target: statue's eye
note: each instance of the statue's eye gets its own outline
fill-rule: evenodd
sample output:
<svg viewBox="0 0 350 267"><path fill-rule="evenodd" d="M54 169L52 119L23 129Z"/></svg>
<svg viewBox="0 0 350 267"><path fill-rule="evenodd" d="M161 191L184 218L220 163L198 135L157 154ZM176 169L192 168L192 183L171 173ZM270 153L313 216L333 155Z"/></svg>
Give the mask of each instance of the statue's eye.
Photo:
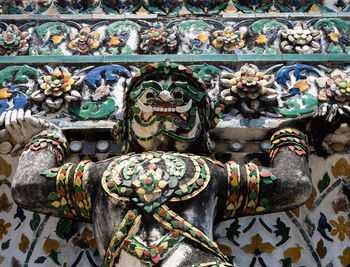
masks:
<svg viewBox="0 0 350 267"><path fill-rule="evenodd" d="M175 93L174 91L173 97L176 99L183 99L183 93L180 91L176 91Z"/></svg>
<svg viewBox="0 0 350 267"><path fill-rule="evenodd" d="M149 91L146 95L147 100L148 99L155 98L154 93L150 92Z"/></svg>

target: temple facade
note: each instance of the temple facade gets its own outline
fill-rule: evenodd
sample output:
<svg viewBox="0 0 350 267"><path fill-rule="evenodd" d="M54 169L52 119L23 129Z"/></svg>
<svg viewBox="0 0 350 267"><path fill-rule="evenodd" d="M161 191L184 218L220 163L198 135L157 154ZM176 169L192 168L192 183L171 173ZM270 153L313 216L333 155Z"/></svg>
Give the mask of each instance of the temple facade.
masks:
<svg viewBox="0 0 350 267"><path fill-rule="evenodd" d="M208 0L106 1L102 0L74 1L17 1L1 0L0 24L0 266L242 266L315 266L324 267L350 266L350 4L345 1L258 1Z"/></svg>

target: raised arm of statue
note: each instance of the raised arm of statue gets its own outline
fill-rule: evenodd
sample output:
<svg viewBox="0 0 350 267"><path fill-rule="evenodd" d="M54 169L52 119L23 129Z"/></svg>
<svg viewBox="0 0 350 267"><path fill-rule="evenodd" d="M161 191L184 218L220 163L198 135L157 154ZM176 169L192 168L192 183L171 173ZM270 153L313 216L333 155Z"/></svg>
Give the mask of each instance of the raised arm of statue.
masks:
<svg viewBox="0 0 350 267"><path fill-rule="evenodd" d="M83 161L77 164L68 163L62 164L63 158L66 152L66 139L61 130L53 124L43 120L31 116L30 111L24 113L23 109L18 111L14 110L3 114L0 119L1 135L1 142L4 142L6 138L12 143L17 144L13 152L22 148L26 142L27 144L24 151L19 160L19 164L12 182L12 195L14 200L22 207L32 211L73 218L88 220L90 219L91 200L86 179L89 167L93 164L88 161Z"/></svg>
<svg viewBox="0 0 350 267"><path fill-rule="evenodd" d="M307 160L308 151L307 149L306 136L298 130L290 128L286 128L278 131L271 137L270 157L271 163L271 167L258 167L255 163L250 163L240 166L234 162L230 162L226 164L227 168L229 183L226 206L224 214L224 218L239 217L281 211L295 208L305 203L311 194L312 187L311 178Z"/></svg>

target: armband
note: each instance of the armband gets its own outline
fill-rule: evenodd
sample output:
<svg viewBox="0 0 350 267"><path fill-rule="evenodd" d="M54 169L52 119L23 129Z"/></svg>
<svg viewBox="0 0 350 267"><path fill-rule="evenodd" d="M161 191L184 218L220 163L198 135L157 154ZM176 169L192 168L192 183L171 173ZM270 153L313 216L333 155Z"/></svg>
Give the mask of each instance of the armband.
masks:
<svg viewBox="0 0 350 267"><path fill-rule="evenodd" d="M283 129L278 131L273 134L270 140L271 144L270 148L269 149L269 156L271 161L271 163L278 152L280 147L284 146L288 146L290 150L295 152L298 156L307 155L308 153L307 143L307 139L306 135L298 130L289 128L285 129Z"/></svg>
<svg viewBox="0 0 350 267"><path fill-rule="evenodd" d="M37 151L44 148L49 144L50 144L54 147L57 160L58 164L62 164L63 158L64 156L67 152L67 147L64 140L57 135L48 133L47 131L43 131L37 135L35 135L27 145L26 148L30 147L29 148L34 151Z"/></svg>

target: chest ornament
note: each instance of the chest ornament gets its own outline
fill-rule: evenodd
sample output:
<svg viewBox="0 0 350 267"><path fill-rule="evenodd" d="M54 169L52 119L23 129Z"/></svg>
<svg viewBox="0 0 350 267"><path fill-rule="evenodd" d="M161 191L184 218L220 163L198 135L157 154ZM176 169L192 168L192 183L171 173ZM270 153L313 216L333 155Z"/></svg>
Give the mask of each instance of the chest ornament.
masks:
<svg viewBox="0 0 350 267"><path fill-rule="evenodd" d="M139 207L143 208L145 211L150 212L167 201L181 201L189 199L195 196L205 189L210 180L210 173L208 165L202 157L185 154L158 152L148 152L146 153L129 155L118 158L112 162L104 173L102 181L102 185L105 191L112 197L121 201L132 201Z"/></svg>

